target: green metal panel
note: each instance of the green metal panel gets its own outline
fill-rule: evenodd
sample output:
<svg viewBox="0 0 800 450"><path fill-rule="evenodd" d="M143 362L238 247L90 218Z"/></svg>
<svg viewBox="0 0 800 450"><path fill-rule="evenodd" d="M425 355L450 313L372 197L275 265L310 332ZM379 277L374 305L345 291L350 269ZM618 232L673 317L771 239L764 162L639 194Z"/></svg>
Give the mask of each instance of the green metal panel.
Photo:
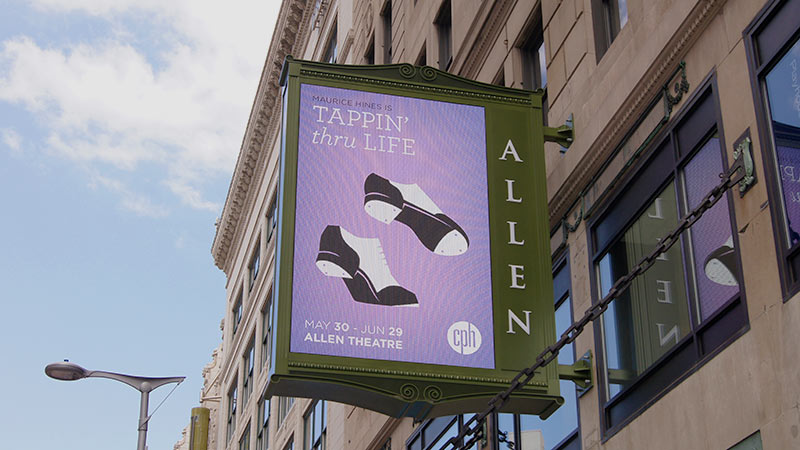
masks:
<svg viewBox="0 0 800 450"><path fill-rule="evenodd" d="M418 418L482 410L489 399L508 386L519 370L532 364L534 357L547 345L555 341L555 332L548 222L541 101L542 93L512 89L470 81L429 67L416 67L406 64L382 66L345 66L287 59L281 81L284 88L278 242L273 323L274 337L267 395L317 397L361 406L396 417L411 416ZM316 85L482 107L485 112L491 267L481 268L491 273L494 334L494 368L477 368L290 352L290 344L297 180L299 118L301 85ZM505 407L506 411L549 416L564 400L559 396L558 365L551 364L536 375L526 387L516 392Z"/></svg>
<svg viewBox="0 0 800 450"><path fill-rule="evenodd" d="M196 407L191 410L190 434L189 438L190 446L190 450L208 450L208 439L209 425L210 409L203 407Z"/></svg>

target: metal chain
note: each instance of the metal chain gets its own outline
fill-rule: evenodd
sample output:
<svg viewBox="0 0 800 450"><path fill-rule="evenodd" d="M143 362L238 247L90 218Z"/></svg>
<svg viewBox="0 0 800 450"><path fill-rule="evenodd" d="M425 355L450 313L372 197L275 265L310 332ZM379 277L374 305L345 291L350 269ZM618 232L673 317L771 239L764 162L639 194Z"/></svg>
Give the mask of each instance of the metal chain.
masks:
<svg viewBox="0 0 800 450"><path fill-rule="evenodd" d="M489 415L499 411L508 401L512 393L524 386L534 377L536 370L544 367L556 359L559 353L565 346L574 342L588 324L599 318L606 310L612 301L619 297L630 285L635 278L650 268L661 254L667 251L679 240L682 233L687 230L709 209L725 196L726 191L736 185L745 177L745 171L740 157L725 174L720 174L721 182L710 191L698 205L683 218L675 229L664 237L653 251L642 259L628 274L618 279L603 298L587 310L581 319L577 320L563 333L558 341L547 347L537 356L533 365L520 371L512 380L508 388L491 399L487 408L466 421L458 435L445 442L441 449L469 449L482 438L483 425Z"/></svg>

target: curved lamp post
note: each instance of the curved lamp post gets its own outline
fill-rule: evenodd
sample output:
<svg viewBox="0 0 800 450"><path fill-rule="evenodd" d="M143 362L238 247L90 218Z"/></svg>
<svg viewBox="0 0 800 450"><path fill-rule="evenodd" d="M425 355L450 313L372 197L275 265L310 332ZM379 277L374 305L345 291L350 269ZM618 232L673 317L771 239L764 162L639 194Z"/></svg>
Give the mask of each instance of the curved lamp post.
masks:
<svg viewBox="0 0 800 450"><path fill-rule="evenodd" d="M162 385L182 382L186 377L149 377L135 376L102 371L87 370L79 365L68 361L49 364L45 368L45 373L53 379L65 381L74 381L84 378L95 377L112 379L125 383L141 392L140 413L139 418L137 450L145 450L146 442L147 424L149 420L148 411L149 393Z"/></svg>

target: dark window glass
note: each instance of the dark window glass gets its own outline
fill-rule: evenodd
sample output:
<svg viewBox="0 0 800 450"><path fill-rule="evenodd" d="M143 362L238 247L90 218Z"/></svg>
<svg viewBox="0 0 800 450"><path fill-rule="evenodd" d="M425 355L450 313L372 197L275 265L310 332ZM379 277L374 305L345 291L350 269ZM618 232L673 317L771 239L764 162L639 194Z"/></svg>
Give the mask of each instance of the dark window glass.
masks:
<svg viewBox="0 0 800 450"><path fill-rule="evenodd" d="M262 366L265 366L269 358L270 352L272 324L271 323L271 314L273 290L271 288L267 296L267 301L261 312L262 331L261 342L261 358Z"/></svg>
<svg viewBox="0 0 800 450"><path fill-rule="evenodd" d="M254 251L249 267L250 278L249 283L249 291L254 287L259 271L260 267L260 241L256 243Z"/></svg>
<svg viewBox="0 0 800 450"><path fill-rule="evenodd" d="M522 88L527 90L546 89L547 85L547 65L542 22L541 10L537 8L534 13L531 24L525 38L520 44L519 49L521 54L522 74ZM545 124L547 124L547 117L548 107L546 91L542 101Z"/></svg>
<svg viewBox="0 0 800 450"><path fill-rule="evenodd" d="M240 293L233 307L232 313L233 331L233 336L237 333L239 325L242 319L243 309L243 297L241 293Z"/></svg>
<svg viewBox="0 0 800 450"><path fill-rule="evenodd" d="M437 16L435 23L437 31L439 48L439 70L448 70L452 62L452 17L450 0L446 0L443 4Z"/></svg>
<svg viewBox="0 0 800 450"><path fill-rule="evenodd" d="M267 242L270 242L273 236L275 229L277 225L277 216L276 199L273 198L272 202L271 202L267 212Z"/></svg>
<svg viewBox="0 0 800 450"><path fill-rule="evenodd" d="M270 400L263 396L258 406L258 425L257 444L256 446L257 450L267 450L269 446L269 429L270 407Z"/></svg>
<svg viewBox="0 0 800 450"><path fill-rule="evenodd" d="M338 25L335 20L331 28L330 35L329 39L322 57L322 62L335 63L337 58L337 29Z"/></svg>
<svg viewBox="0 0 800 450"><path fill-rule="evenodd" d="M383 50L383 64L390 64L392 61L392 1L388 0L385 5L381 13L383 41L382 40Z"/></svg>
<svg viewBox="0 0 800 450"><path fill-rule="evenodd" d="M233 435L236 426L237 397L237 381L238 377L234 377L234 381L233 385L229 391L228 396L228 407L227 430L227 439L229 442Z"/></svg>

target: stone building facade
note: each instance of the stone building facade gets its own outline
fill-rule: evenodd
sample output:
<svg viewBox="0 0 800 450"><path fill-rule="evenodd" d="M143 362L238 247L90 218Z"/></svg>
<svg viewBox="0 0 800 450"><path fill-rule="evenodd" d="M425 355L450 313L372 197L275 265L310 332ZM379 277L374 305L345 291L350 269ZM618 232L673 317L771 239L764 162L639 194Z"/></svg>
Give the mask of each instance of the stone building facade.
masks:
<svg viewBox="0 0 800 450"><path fill-rule="evenodd" d="M560 384L565 405L546 421L531 416L504 414L492 416L481 449L800 448L800 361L796 344L800 338L800 235L794 228L800 217L800 97L800 0L284 0L212 249L215 264L228 276L222 349L208 374L220 407L211 415L213 449L437 449L466 419L460 415L415 423L410 419L396 419L351 406L308 399L264 398L271 336L271 287L274 271L281 104L279 78L285 57L350 64L409 63L427 65L478 81L525 89L545 89L548 125L574 125L575 140L568 149L548 143L545 153L557 323L561 330L604 297L615 280L629 272L720 180L718 175L734 164L737 149L752 150L756 183L742 195L735 186L641 276L558 359L563 364L590 353L594 386L578 392L570 381Z"/></svg>

